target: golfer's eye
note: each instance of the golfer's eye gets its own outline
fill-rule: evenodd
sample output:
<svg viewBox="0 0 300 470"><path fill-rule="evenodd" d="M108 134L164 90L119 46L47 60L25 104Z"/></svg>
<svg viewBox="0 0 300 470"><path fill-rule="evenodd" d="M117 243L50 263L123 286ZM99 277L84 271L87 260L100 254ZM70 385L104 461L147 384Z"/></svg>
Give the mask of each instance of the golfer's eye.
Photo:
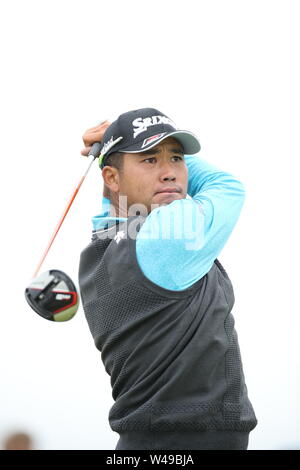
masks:
<svg viewBox="0 0 300 470"><path fill-rule="evenodd" d="M172 158L178 159L180 159L175 161L179 161L183 160L183 157L179 156L175 156Z"/></svg>
<svg viewBox="0 0 300 470"><path fill-rule="evenodd" d="M143 162L148 162L152 163L157 159L154 157L149 157L151 158L144 159ZM182 161L183 159L183 157L179 156L174 156L170 158L175 159L177 159L174 161Z"/></svg>

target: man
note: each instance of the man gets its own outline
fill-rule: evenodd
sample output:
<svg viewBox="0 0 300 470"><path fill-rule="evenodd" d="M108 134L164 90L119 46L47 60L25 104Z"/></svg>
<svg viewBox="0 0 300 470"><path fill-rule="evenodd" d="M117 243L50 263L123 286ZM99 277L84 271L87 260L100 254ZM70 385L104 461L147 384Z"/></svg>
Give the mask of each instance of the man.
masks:
<svg viewBox="0 0 300 470"><path fill-rule="evenodd" d="M200 146L198 139L190 132L178 130L169 118L156 109L146 108L124 113L112 124L106 122L87 131L83 138L86 147L82 153L86 155L94 142L102 141L102 153L100 161L104 186L103 209L101 214L93 218L93 236L91 242L81 255L79 271L79 281L84 311L96 346L100 351L105 368L111 378L112 392L115 403L109 413L110 427L120 435L116 450L165 449L247 449L249 433L258 424L247 393L232 312L234 293L229 277L217 258L235 226L244 202L244 187L233 175L223 172L197 156Z"/></svg>
<svg viewBox="0 0 300 470"><path fill-rule="evenodd" d="M26 432L14 432L6 437L4 443L4 450L32 450L34 449L32 436Z"/></svg>

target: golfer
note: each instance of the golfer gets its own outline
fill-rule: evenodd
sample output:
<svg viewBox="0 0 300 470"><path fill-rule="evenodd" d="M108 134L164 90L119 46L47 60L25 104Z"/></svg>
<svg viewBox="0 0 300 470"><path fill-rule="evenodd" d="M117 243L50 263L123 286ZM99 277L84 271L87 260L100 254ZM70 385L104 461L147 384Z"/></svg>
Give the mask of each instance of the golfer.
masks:
<svg viewBox="0 0 300 470"><path fill-rule="evenodd" d="M90 330L101 356L106 371L110 376L114 403L109 413L109 422L112 430L120 434L116 450L145 450L247 449L249 434L256 426L257 420L247 392L232 311L234 304L234 291L228 275L218 258L237 222L244 202L245 192L243 184L234 176L217 168L198 156L200 145L198 138L190 132L178 129L170 118L156 109L145 108L122 113L114 123L105 122L87 131L83 137L85 148L82 153L87 155L92 144L101 141L102 150L99 162L102 173L104 189L102 212L93 218L93 231L91 243L80 253L79 282L83 307Z"/></svg>

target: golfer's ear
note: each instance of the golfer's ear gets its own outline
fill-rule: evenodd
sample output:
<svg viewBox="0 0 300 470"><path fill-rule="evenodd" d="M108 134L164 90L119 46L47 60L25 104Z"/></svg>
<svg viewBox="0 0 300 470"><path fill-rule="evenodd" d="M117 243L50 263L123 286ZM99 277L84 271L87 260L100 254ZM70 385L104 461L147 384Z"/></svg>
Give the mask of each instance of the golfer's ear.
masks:
<svg viewBox="0 0 300 470"><path fill-rule="evenodd" d="M102 175L104 183L111 192L118 192L120 187L119 184L119 174L117 169L113 167L107 166L105 166L102 170Z"/></svg>

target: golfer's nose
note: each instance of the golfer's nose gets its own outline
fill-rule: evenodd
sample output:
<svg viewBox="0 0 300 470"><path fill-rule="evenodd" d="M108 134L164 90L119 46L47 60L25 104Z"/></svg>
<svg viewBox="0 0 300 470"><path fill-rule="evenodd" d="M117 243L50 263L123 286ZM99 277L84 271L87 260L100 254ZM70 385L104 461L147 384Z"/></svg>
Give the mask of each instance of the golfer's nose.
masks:
<svg viewBox="0 0 300 470"><path fill-rule="evenodd" d="M163 178L162 181L175 181L176 179L176 177L174 176L167 176Z"/></svg>
<svg viewBox="0 0 300 470"><path fill-rule="evenodd" d="M176 179L176 177L174 169L172 165L170 164L164 164L166 165L162 165L160 173L160 179L162 182L167 181L175 181Z"/></svg>

